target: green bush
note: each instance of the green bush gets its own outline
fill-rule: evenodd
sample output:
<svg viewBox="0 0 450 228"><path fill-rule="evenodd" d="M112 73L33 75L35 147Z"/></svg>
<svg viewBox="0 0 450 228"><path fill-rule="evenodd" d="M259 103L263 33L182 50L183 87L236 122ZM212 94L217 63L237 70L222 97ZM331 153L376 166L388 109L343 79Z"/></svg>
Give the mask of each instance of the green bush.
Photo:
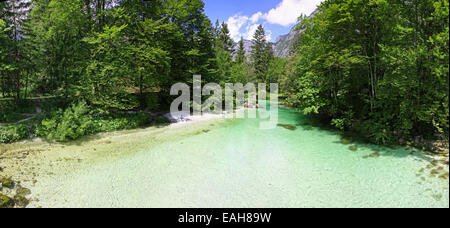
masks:
<svg viewBox="0 0 450 228"><path fill-rule="evenodd" d="M64 111L59 110L50 115L51 116L42 120L42 124L37 130L39 136L44 137L58 141L64 141L73 140L85 135L89 134L92 128L93 124L92 118L89 112L89 108L84 102L80 102L80 103L69 108Z"/></svg>
<svg viewBox="0 0 450 228"><path fill-rule="evenodd" d="M363 135L367 136L370 141L377 144L384 145L395 143L398 139L397 139L396 135L394 135L392 130L386 127L387 126L374 120L363 121L363 126L361 129L362 135Z"/></svg>
<svg viewBox="0 0 450 228"><path fill-rule="evenodd" d="M82 136L94 134L102 132L110 132L120 130L133 129L152 124L152 118L150 115L143 113L127 113L103 114L95 116L91 115L91 109L83 102L69 108L64 111L60 110L54 112L46 118L41 121L41 126L38 126L36 130L36 135L42 137L59 141L75 140Z"/></svg>
<svg viewBox="0 0 450 228"><path fill-rule="evenodd" d="M53 110L47 113L39 115L32 119L21 124L9 125L0 127L0 143L9 143L28 138L29 136L46 138L52 140L63 142L77 139L83 136L104 132L108 132L122 130L133 129L146 126L153 124L153 119L151 115L144 113L116 113L110 114L106 113L94 115L95 110L90 108L86 103L81 102L76 105L72 105L64 110L60 109L52 109L49 105L47 110ZM157 122L165 123L168 121L160 118ZM55 103L50 101L48 104Z"/></svg>
<svg viewBox="0 0 450 228"><path fill-rule="evenodd" d="M3 143L10 143L25 139L27 139L29 135L29 131L27 127L25 125L21 124L16 124L18 125L12 125L4 126L0 127L0 142Z"/></svg>

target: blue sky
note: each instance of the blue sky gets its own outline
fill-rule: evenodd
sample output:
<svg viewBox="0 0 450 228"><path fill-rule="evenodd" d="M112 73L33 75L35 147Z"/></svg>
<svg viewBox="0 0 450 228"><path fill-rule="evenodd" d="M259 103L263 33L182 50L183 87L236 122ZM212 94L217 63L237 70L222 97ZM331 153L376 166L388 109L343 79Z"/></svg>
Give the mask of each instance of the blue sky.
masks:
<svg viewBox="0 0 450 228"><path fill-rule="evenodd" d="M206 13L213 23L217 20L226 22L230 29L231 36L235 41L239 40L241 36L250 40L259 23L265 27L268 39L273 42L279 36L289 33L290 29L295 25L298 17L302 14L309 15L322 0L204 0Z"/></svg>

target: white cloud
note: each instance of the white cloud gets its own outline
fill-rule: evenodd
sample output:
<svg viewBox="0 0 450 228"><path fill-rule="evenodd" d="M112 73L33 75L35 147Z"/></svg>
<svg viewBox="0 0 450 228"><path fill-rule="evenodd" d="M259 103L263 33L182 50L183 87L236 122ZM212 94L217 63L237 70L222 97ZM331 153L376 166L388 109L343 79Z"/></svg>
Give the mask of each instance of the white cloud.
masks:
<svg viewBox="0 0 450 228"><path fill-rule="evenodd" d="M252 40L255 33L259 25L260 24L249 24L246 28L246 33L244 34L244 38L248 40Z"/></svg>
<svg viewBox="0 0 450 228"><path fill-rule="evenodd" d="M267 41L271 41L272 37L272 31L268 30L266 32L266 39Z"/></svg>
<svg viewBox="0 0 450 228"><path fill-rule="evenodd" d="M258 22L261 17L263 16L262 12L259 12L254 14L250 17L250 21L253 23L254 23Z"/></svg>
<svg viewBox="0 0 450 228"><path fill-rule="evenodd" d="M254 35L256 31L259 26L259 24L249 24L246 28L246 32L247 33L243 34L244 39L251 40L252 40ZM269 41L270 41L272 37L272 33L269 29L268 31L265 27L266 36L266 40Z"/></svg>
<svg viewBox="0 0 450 228"><path fill-rule="evenodd" d="M244 39L251 40L259 25L259 24L255 23L255 22L259 21L255 19L257 16L249 18L250 17L238 15L234 15L228 19L226 23L228 26L230 33L231 38L236 42L237 42L243 37ZM265 28L266 33L266 37L270 42L271 38L272 32L266 29Z"/></svg>
<svg viewBox="0 0 450 228"><path fill-rule="evenodd" d="M236 41L240 40L242 35L240 31L243 26L248 22L249 18L246 16L235 15L231 17L226 22L230 31L231 38Z"/></svg>
<svg viewBox="0 0 450 228"><path fill-rule="evenodd" d="M284 26L292 25L297 22L298 17L303 14L309 16L323 0L283 0L277 7L272 9L267 13L262 16L270 23L273 24L278 24Z"/></svg>
<svg viewBox="0 0 450 228"><path fill-rule="evenodd" d="M252 39L255 32L259 24L266 24L264 23L277 24L283 26L288 26L296 23L299 16L303 14L306 15L310 15L323 0L282 0L282 2L266 13L258 12L250 16L237 14L229 18L226 23L227 23L230 31L231 37L235 42L239 41L243 37L246 39ZM272 32L266 29L267 40L271 40Z"/></svg>

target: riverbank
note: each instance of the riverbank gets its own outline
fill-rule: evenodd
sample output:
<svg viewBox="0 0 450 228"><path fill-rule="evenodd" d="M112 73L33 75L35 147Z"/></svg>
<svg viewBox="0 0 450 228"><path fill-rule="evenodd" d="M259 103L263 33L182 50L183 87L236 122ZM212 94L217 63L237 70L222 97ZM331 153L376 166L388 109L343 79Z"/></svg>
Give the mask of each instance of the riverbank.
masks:
<svg viewBox="0 0 450 228"><path fill-rule="evenodd" d="M0 178L14 183L7 186L0 186L0 194L9 197L12 201L16 196L18 191L23 188L33 188L40 178L51 176L56 173L65 173L95 164L99 164L103 161L113 159L117 159L128 154L123 152L135 147L138 151L143 141L154 140L154 144L165 142L170 139L164 139L183 129L192 128L189 132L192 134L200 134L206 132L208 127L215 122L228 116L224 114L208 114L201 116L184 116L183 120L171 118L172 124L155 126L142 129L136 129L97 134L90 136L86 136L74 141L68 142L52 142L39 138L32 139L9 144L0 144ZM39 202L38 196L32 194L31 197L26 196L28 201L35 202ZM27 206L22 203L15 206L22 207ZM163 116L170 118L169 113ZM172 132L172 134L164 133L167 131ZM65 165L59 166L62 162Z"/></svg>

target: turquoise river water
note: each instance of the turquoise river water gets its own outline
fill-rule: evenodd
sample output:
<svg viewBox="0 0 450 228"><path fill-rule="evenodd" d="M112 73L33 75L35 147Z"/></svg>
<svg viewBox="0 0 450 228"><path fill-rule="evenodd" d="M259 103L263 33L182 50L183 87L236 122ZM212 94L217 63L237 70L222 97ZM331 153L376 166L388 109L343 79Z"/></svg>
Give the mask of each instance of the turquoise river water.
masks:
<svg viewBox="0 0 450 228"><path fill-rule="evenodd" d="M295 125L296 129L287 129L280 126L271 130L259 130L260 119L218 119L175 127L141 130L124 135L101 137L90 143L66 145L53 150L66 155L67 159L60 159L56 169L49 151L41 165L50 163L54 171L37 177L37 181L31 189L36 200L29 206L56 207L268 207L272 208L291 207L449 207L449 177L439 178L440 174L448 173L448 165L438 162L421 152L414 152L403 148L393 149L362 143L342 143L342 136L335 132L310 125L305 117L289 108L279 108L279 123ZM430 174L434 170L440 173Z"/></svg>

